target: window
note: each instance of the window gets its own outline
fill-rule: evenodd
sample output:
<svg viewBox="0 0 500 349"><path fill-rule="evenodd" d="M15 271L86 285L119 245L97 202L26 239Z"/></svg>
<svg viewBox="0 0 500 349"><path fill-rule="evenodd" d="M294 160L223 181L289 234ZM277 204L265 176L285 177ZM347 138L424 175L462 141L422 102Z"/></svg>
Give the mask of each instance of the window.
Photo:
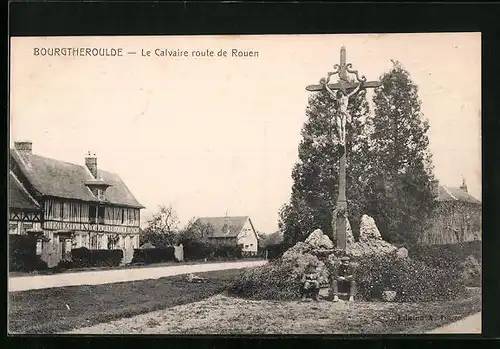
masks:
<svg viewBox="0 0 500 349"><path fill-rule="evenodd" d="M23 230L26 231L33 228L33 224L31 223L23 223Z"/></svg>
<svg viewBox="0 0 500 349"><path fill-rule="evenodd" d="M38 239L36 245L36 255L41 255L42 253L42 247L43 249L42 243L42 239Z"/></svg>
<svg viewBox="0 0 500 349"><path fill-rule="evenodd" d="M10 223L9 226L9 232L11 233L15 233L17 231L18 225L17 223Z"/></svg>
<svg viewBox="0 0 500 349"><path fill-rule="evenodd" d="M125 220L124 214L125 210L123 209L121 209L121 224L124 224L124 220Z"/></svg>
<svg viewBox="0 0 500 349"><path fill-rule="evenodd" d="M89 219L90 223L96 223L97 209L98 208L94 205L90 205L89 208Z"/></svg>
<svg viewBox="0 0 500 349"><path fill-rule="evenodd" d="M99 206L98 209L98 223L100 224L104 224L105 211L105 207L103 206Z"/></svg>
<svg viewBox="0 0 500 349"><path fill-rule="evenodd" d="M95 234L93 234L90 239L90 249L97 249L98 247L98 236Z"/></svg>

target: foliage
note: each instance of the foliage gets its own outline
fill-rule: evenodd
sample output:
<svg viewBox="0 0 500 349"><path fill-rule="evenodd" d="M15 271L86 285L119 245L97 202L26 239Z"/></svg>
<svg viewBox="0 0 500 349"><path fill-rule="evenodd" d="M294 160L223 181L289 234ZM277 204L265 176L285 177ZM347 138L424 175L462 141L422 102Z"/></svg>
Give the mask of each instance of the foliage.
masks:
<svg viewBox="0 0 500 349"><path fill-rule="evenodd" d="M47 265L36 253L37 236L31 235L15 235L11 234L9 237L9 271L31 271L48 269Z"/></svg>
<svg viewBox="0 0 500 349"><path fill-rule="evenodd" d="M366 213L374 218L384 238L390 242L412 242L426 229L435 206L431 183L433 179L431 155L428 150L428 122L422 119L417 87L412 81L409 73L396 61L393 68L381 77L382 86L376 90L373 101L375 106L374 114L370 114L364 93L352 97L348 106L353 122L347 126L347 169L346 186L351 227L355 238L359 236L360 217ZM336 126L332 119L338 112L335 98L323 92L311 96L306 111L307 119L302 130L303 138L299 146L299 159L292 171L293 182L291 199L279 211L279 227L285 234L285 240L291 244L303 240L313 229L320 228L335 241L331 220L338 193L338 161L340 154L337 139Z"/></svg>
<svg viewBox="0 0 500 349"><path fill-rule="evenodd" d="M357 283L358 295L367 300L380 299L383 291L388 290L396 291L396 302L442 301L456 299L465 296L466 289L464 279L460 277L458 270L453 268L439 268L431 267L420 261L407 258L399 258L394 254L389 254L380 256L373 255L361 258L358 262L355 278Z"/></svg>
<svg viewBox="0 0 500 349"><path fill-rule="evenodd" d="M283 243L283 236L282 232L278 231L277 232L269 234L258 233L259 239L259 247L261 248L265 248L269 246L279 245L279 244Z"/></svg>
<svg viewBox="0 0 500 349"><path fill-rule="evenodd" d="M209 223L204 223L200 222L196 217L192 217L184 229L182 229L176 237L177 244L185 244L194 241L205 241L209 237L213 235L214 230L213 226Z"/></svg>
<svg viewBox="0 0 500 349"><path fill-rule="evenodd" d="M198 260L218 260L237 259L242 258L242 249L241 245L237 245L232 243L217 241L218 242L202 241L190 240L182 243L184 250L184 259L189 261Z"/></svg>
<svg viewBox="0 0 500 349"><path fill-rule="evenodd" d="M393 68L381 77L382 86L377 89L373 100L375 105L374 115L370 115L367 120L367 127L371 129L368 152L371 160L368 168L371 173L365 194L368 202L366 212L374 218L384 238L390 242L414 242L426 228L426 224L435 208L435 196L430 182L434 180L431 155L428 149L429 142L427 134L429 127L428 121L423 119L417 86L412 81L409 73L396 61Z"/></svg>
<svg viewBox="0 0 500 349"><path fill-rule="evenodd" d="M169 247L162 249L158 248L144 249L135 249L133 258L131 263L145 263L143 264L157 263L175 261L175 251L174 247Z"/></svg>
<svg viewBox="0 0 500 349"><path fill-rule="evenodd" d="M284 205L279 212L279 227L284 233L284 240L290 244L303 240L312 230L319 228L332 238L332 212L336 204L338 187L338 160L340 156L340 148L338 144L337 127L332 119L338 113L336 99L326 92L321 92L310 97L308 106L306 110L307 120L302 129L302 139L299 146L299 160L295 165L292 172L293 184L290 202ZM349 111L352 116L352 123L347 126L347 142L346 146L348 151L347 174L348 202L353 223L353 229L357 229L356 223L360 218L363 205L362 188L366 180L363 176L363 170L366 166L367 158L365 152L367 137L364 122L369 111L368 103L363 93L352 97L349 104Z"/></svg>
<svg viewBox="0 0 500 349"><path fill-rule="evenodd" d="M467 286L480 287L481 285L481 280L482 270L481 266L477 260L473 255L469 255L464 262L461 263L462 276L464 279Z"/></svg>
<svg viewBox="0 0 500 349"><path fill-rule="evenodd" d="M171 205L168 206L160 205L158 210L159 211L153 214L152 218L147 221L147 225L140 237L140 243L141 245L148 242L159 248L165 248L173 245L178 231L179 220L177 214Z"/></svg>
<svg viewBox="0 0 500 349"><path fill-rule="evenodd" d="M472 255L481 265L482 259L482 241L469 241L455 244L429 245L415 245L408 247L409 255L410 258L421 261L430 266L435 267L445 268L449 267L458 268L460 263L464 262L469 255Z"/></svg>
<svg viewBox="0 0 500 349"><path fill-rule="evenodd" d="M119 266L123 258L123 252L121 249L113 250L90 250L84 247L73 249L71 251L71 256L73 267L77 268L100 267L106 267Z"/></svg>
<svg viewBox="0 0 500 349"><path fill-rule="evenodd" d="M227 290L229 294L240 297L261 300L294 300L300 297L301 291L301 285L300 280L294 272L294 267L289 264L283 263L279 261L274 261L260 267L247 269L242 273L241 277L236 280L229 286Z"/></svg>
<svg viewBox="0 0 500 349"><path fill-rule="evenodd" d="M288 250L291 246L285 243L283 243L279 244L269 245L263 248L263 250L268 252L267 253L267 259L270 260L274 260L281 257L284 252ZM263 253L265 256L265 252Z"/></svg>

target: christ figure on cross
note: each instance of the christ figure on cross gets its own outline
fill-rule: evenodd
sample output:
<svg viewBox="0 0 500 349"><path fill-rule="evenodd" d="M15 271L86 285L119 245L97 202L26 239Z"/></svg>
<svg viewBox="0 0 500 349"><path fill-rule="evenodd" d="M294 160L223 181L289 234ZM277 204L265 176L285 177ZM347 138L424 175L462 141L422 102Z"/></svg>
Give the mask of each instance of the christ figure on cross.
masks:
<svg viewBox="0 0 500 349"><path fill-rule="evenodd" d="M344 146L346 141L346 124L352 122L352 118L348 111L349 98L357 93L362 87L360 82L349 94L345 88L340 88L336 94L328 85L325 78L321 78L320 82L324 87L332 96L337 98L339 105L339 111L336 115L336 123L341 145Z"/></svg>

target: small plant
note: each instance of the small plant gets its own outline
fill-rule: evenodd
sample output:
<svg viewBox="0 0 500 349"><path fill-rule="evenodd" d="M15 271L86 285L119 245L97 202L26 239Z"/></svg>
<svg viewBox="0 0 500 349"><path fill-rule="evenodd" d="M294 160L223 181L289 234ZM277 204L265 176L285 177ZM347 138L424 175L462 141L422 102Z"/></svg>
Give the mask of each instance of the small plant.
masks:
<svg viewBox="0 0 500 349"><path fill-rule="evenodd" d="M481 266L475 257L470 254L466 259L461 265L462 272L462 276L464 279L467 286L480 287L481 285L481 275L482 273Z"/></svg>

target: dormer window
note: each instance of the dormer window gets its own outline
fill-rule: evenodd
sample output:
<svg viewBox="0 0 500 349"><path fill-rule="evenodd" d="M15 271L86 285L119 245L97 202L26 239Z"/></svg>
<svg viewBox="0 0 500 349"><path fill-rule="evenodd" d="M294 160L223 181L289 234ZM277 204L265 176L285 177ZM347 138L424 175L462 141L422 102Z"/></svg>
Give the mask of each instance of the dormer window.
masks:
<svg viewBox="0 0 500 349"><path fill-rule="evenodd" d="M85 182L85 185L90 189L92 193L96 198L96 199L100 201L104 201L106 200L105 195L106 189L112 185L110 184L101 179L95 179L93 180L89 180Z"/></svg>

